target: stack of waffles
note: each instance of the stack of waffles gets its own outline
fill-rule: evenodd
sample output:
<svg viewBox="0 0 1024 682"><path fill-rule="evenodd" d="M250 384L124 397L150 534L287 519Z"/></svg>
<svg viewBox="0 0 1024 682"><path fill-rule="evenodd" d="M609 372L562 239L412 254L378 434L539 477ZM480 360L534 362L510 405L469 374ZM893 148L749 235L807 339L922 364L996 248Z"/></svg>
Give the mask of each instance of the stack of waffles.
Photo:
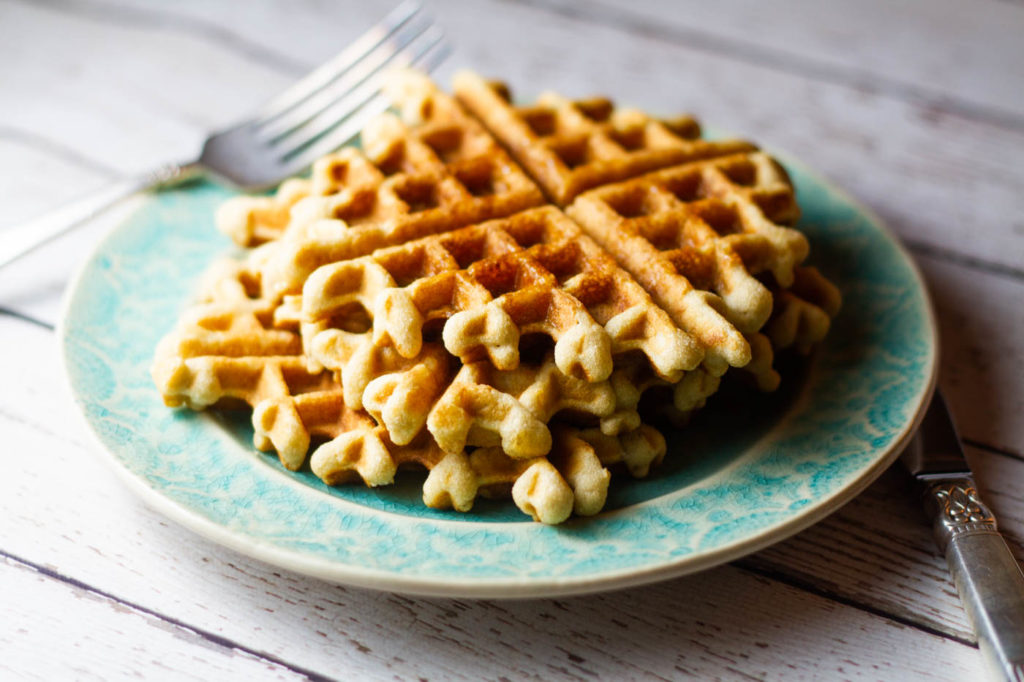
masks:
<svg viewBox="0 0 1024 682"><path fill-rule="evenodd" d="M275 451L288 470L305 466L330 485L356 480L372 486L391 484L399 468L415 464L427 470L422 497L428 506L468 511L478 496L510 496L521 510L546 524L601 511L613 470L642 478L666 455L665 438L646 421L653 409L679 423L715 392L730 367L765 391L781 381L773 366L774 353L790 347L806 353L823 338L839 305L839 293L816 269L804 265L809 243L792 226L799 214L791 185L779 165L747 142L703 140L693 119L660 121L601 99L571 101L549 93L530 106L515 106L505 87L465 72L456 78L453 98L420 73L403 72L388 83L394 109L363 130L360 145L317 161L309 178L286 181L273 196L232 198L217 213L218 226L247 250L242 258L218 262L208 273L197 300L157 349L153 375L167 405L195 408L242 406L251 407L256 448Z"/></svg>

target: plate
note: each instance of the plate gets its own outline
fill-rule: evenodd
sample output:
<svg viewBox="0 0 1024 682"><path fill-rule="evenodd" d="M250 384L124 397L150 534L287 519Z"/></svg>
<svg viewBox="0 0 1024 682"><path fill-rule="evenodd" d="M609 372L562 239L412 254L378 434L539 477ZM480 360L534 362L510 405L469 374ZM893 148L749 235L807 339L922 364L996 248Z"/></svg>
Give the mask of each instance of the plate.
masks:
<svg viewBox="0 0 1024 682"><path fill-rule="evenodd" d="M470 514L426 509L419 498L423 474L403 472L395 486L372 489L357 485L328 488L307 470L292 473L252 447L249 418L169 409L163 405L148 372L155 344L172 326L207 263L234 248L213 226L214 210L230 192L206 182L154 195L99 245L69 290L60 332L66 372L73 395L102 450L132 488L156 509L219 543L283 568L342 583L414 594L471 597L532 597L574 594L625 587L697 571L758 550L819 520L856 495L890 464L912 434L934 387L937 352L935 325L923 281L907 254L874 216L796 162L787 162L803 211L801 226L813 246L810 260L843 290L844 307L815 357L783 364L783 389L767 396L724 390L684 429L667 435L670 454L649 480L614 480L605 512L552 527L532 522L509 502L479 500Z"/></svg>

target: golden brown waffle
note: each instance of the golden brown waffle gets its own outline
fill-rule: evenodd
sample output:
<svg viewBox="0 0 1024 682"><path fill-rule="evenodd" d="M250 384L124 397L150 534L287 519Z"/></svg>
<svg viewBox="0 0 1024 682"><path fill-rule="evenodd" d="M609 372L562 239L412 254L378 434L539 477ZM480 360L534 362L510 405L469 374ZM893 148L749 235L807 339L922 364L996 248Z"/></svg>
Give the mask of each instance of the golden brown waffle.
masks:
<svg viewBox="0 0 1024 682"><path fill-rule="evenodd" d="M374 252L371 256L327 265L314 272L305 282L303 300L304 335L316 334L329 327L351 328L354 318L371 318L375 340L388 340L402 357L415 358L422 348L424 328L443 324L443 338L446 349L467 363L486 358L498 369L514 369L519 363L519 342L524 335L543 334L554 340L554 360L563 373L592 381L606 380L613 368L612 356L636 351L646 356L659 375L673 380L702 360L701 350L612 258L557 209L546 207ZM312 356L330 367L330 359L319 358L307 339Z"/></svg>
<svg viewBox="0 0 1024 682"><path fill-rule="evenodd" d="M757 332L767 320L772 308L771 292L753 276L769 270L782 287L792 284L794 267L808 255L807 239L799 232L779 224L793 221L798 213L789 181L774 161L760 152L726 157L675 167L590 191L578 197L568 213L651 293L653 299L670 313L675 321L706 347L705 366L719 375L729 366L742 367L750 361L750 347L742 335Z"/></svg>
<svg viewBox="0 0 1024 682"><path fill-rule="evenodd" d="M827 335L832 320L838 314L841 304L840 291L814 267L799 267L794 270L794 282L790 287L773 291L774 305L773 313L763 331L769 338L775 351L793 347L802 354L806 354Z"/></svg>
<svg viewBox="0 0 1024 682"><path fill-rule="evenodd" d="M429 471L423 486L423 501L429 507L469 511L478 494L491 497L512 497L517 506L536 520L548 523L561 523L574 511L579 514L597 513L603 505L607 492L609 474L593 450L574 443L565 443L550 458L540 457L515 461L496 448L481 448L469 454L462 452L443 452L426 432L408 444L398 445L391 440L386 430L364 412L346 408L339 386L324 390L293 395L283 394L263 399L256 403L253 415L256 445L261 449L279 449L291 437L300 441L294 448L308 447L309 435L331 439L313 450L310 461L311 470L329 486L358 481L373 487L392 484L399 468L415 466Z"/></svg>
<svg viewBox="0 0 1024 682"><path fill-rule="evenodd" d="M336 485L358 479L371 486L391 484L399 468L413 463L429 471L423 489L423 498L426 506L469 511L478 495L493 498L511 497L523 512L544 523L562 523L572 512L582 515L596 514L604 507L610 475L593 449L581 441L563 441L550 456L516 460L509 457L496 447L475 449L471 454L443 452L426 433L409 445L397 446L390 441L386 431L361 412L342 412L340 435L316 449L311 456L311 469L327 484Z"/></svg>
<svg viewBox="0 0 1024 682"><path fill-rule="evenodd" d="M368 334L364 341L339 370L347 406L367 410L386 427L392 439L399 444L411 441L425 425L428 415L443 392L448 387L456 369L455 363L439 343L426 343L419 354L413 358L401 357L390 345L374 342ZM338 355L329 355L327 344L334 334L329 332L318 338L314 346L314 355L322 359L328 368L336 369Z"/></svg>
<svg viewBox="0 0 1024 682"><path fill-rule="evenodd" d="M635 429L616 436L609 435L596 428L582 429L561 424L552 429L557 449L563 451L575 451L589 447L603 466L611 468L621 464L634 478L642 478L648 475L652 467L660 463L666 454L666 441L658 430L648 425L641 425Z"/></svg>
<svg viewBox="0 0 1024 682"><path fill-rule="evenodd" d="M187 406L195 410L213 406L258 406L264 402L332 389L334 382L327 373L310 372L302 351L301 340L294 325L288 320L280 326L275 323L275 306L261 297L256 267L264 254L258 249L245 261L224 260L217 263L208 271L197 303L183 313L175 330L162 339L157 349L152 374L167 406ZM311 436L318 435L305 429L295 410L280 414L277 429L271 433L256 432L256 445L264 450L272 443L286 468L295 469L303 463Z"/></svg>
<svg viewBox="0 0 1024 682"><path fill-rule="evenodd" d="M547 424L558 413L596 423L612 436L639 427L639 417L634 411L642 389L630 392L626 385L634 376L611 375L618 383L608 380L593 382L566 375L557 368L551 352L539 359L523 361L513 370L499 370L486 360L457 365L437 342L425 342L415 358L403 358L390 345L373 340L368 333L352 353L346 333L331 329L319 333L311 349L319 364L340 373L347 407L365 410L384 426L392 441L403 445L418 437L424 425L445 451L456 452L469 447L498 447L514 460L542 456L551 450L551 436ZM641 356L633 356L633 363L644 369L636 373L649 381L667 385ZM620 406L618 392L637 397L630 404ZM333 339L341 338L336 348Z"/></svg>
<svg viewBox="0 0 1024 682"><path fill-rule="evenodd" d="M788 227L799 217L791 186L780 166L745 142L703 142L692 118L663 123L600 99L577 102L546 94L533 107L512 107L504 91L473 76L459 76L457 93L498 139L422 75L403 74L387 90L400 115L384 114L362 133L362 150L347 148L316 163L309 179L288 181L273 196L231 200L218 213L218 226L243 245L258 245L245 260L214 267L200 298L158 348L153 374L168 406L251 406L256 447L277 452L286 468L298 469L316 440L310 467L329 485L357 479L372 486L390 484L401 466L427 469L423 500L428 506L469 510L477 496L511 496L519 508L539 521L558 524L572 514L596 514L605 505L612 468L643 476L666 455L664 437L640 418L652 407L680 422L712 396L729 366L739 367L764 391L778 386L774 354L789 347L805 353L821 340L839 306L839 292L814 269L800 266L808 252L806 238ZM500 140L558 204L574 201L567 216L544 202L539 189L499 145Z"/></svg>
<svg viewBox="0 0 1024 682"><path fill-rule="evenodd" d="M615 393L616 405L613 415L600 419L599 430L607 436L618 436L642 427L642 420L639 408L641 399L647 391L654 389L659 391L658 402L662 412L667 411L675 417L680 418L704 406L707 399L717 391L720 384L720 377L710 373L703 366L687 372L676 382L667 381L653 373L649 365L633 357L621 360L609 380Z"/></svg>
<svg viewBox="0 0 1024 682"><path fill-rule="evenodd" d="M311 370L301 352L301 343L287 310L276 317L288 328L274 328L274 307L261 298L251 263L223 261L211 269L199 303L186 311L176 329L161 342L152 374L169 407L183 405L196 409L248 405L253 409L254 443L259 450L274 450L288 469L300 468L314 438L328 440L315 450L311 463L314 472L331 485L357 478L371 486L391 484L399 467L415 464L429 471L423 490L427 506L468 510L478 494L493 496L509 492L522 511L545 523L560 523L574 511L581 514L598 512L607 493L608 473L590 449L566 446L525 459L512 459L499 448L481 448L468 455L463 450L447 452L438 447L431 434L421 428L404 444L395 444L379 416L346 406L341 387L329 371ZM525 368L495 383L522 390L528 405L539 410L541 397L554 395L543 387L544 381L553 381L550 369L528 390ZM371 385L364 398L371 413L376 405L387 412L388 375ZM415 403L416 385L393 388L390 392ZM414 367L401 375L417 384L430 381L432 374L417 374Z"/></svg>
<svg viewBox="0 0 1024 682"><path fill-rule="evenodd" d="M559 371L550 355L538 363L522 363L514 370L495 370L487 361L464 364L428 414L426 425L440 446L447 451L459 451L468 446L500 446L505 453L516 459L545 455L551 448L551 438L547 424L556 413L569 411L595 418L611 416L616 406L614 390L608 381L589 382L566 375Z"/></svg>
<svg viewBox="0 0 1024 682"><path fill-rule="evenodd" d="M241 246L255 246L278 238L285 230L291 219L291 211L296 203L314 193L324 193L326 188L325 183L316 181L317 176L314 172L314 180L299 178L290 179L281 184L272 196L240 196L229 199L217 210L215 221L218 229L229 236Z"/></svg>
<svg viewBox="0 0 1024 682"><path fill-rule="evenodd" d="M244 398L244 379L240 376L219 376L219 363L210 359L234 359L276 357L301 359L301 341L294 331L275 328L274 319L275 306L259 297L259 280L252 268L255 254L245 261L226 259L216 262L205 275L196 304L184 311L174 331L163 338L158 346L153 372L166 403L170 406L186 405L195 409L200 409L217 403L226 397ZM235 363L240 368L246 363Z"/></svg>
<svg viewBox="0 0 1024 682"><path fill-rule="evenodd" d="M262 273L269 298L276 298L289 293L299 293L307 276L320 265L369 254L376 249L513 213L543 203L541 192L486 131L453 100L436 89L430 81L421 76L406 74L404 87L395 87L393 96L407 117L403 120L385 113L362 130L362 151L350 147L315 163L312 174L312 192L292 207L290 224L279 239L279 249Z"/></svg>
<svg viewBox="0 0 1024 682"><path fill-rule="evenodd" d="M583 516L599 513L605 505L611 476L608 467L622 466L634 477L644 477L666 454L665 440L658 431L646 425L619 437L608 436L595 429L583 429L561 424L554 430L554 443L549 456L523 459L511 459L498 447L482 447L468 453L445 453L425 434L408 446L394 446L383 428L358 411L347 411L341 406L340 418L334 420L340 431L336 438L316 448L311 457L311 469L330 486L358 480L372 486L391 484L399 468L413 463L429 471L422 491L426 506L469 511L478 495L490 498L511 498L522 511L538 521L551 524L561 523L572 513ZM310 399L300 398L299 412L304 413L304 407L329 395L320 394Z"/></svg>
<svg viewBox="0 0 1024 682"><path fill-rule="evenodd" d="M761 332L747 336L752 350L752 361L741 370L751 376L759 389L765 391L773 391L780 385L781 377L774 367L774 358L777 353L791 348L801 354L807 354L826 337L832 320L838 314L841 304L841 295L837 288L813 267L800 266L794 269L794 281L789 288L772 287L774 305L771 316Z"/></svg>
<svg viewBox="0 0 1024 682"><path fill-rule="evenodd" d="M603 98L573 101L553 93L545 93L531 106L513 106L507 85L486 81L476 74L464 71L456 75L454 85L456 96L511 152L556 203L566 207L580 193L593 187L630 178L653 170L701 159L756 149L752 144L736 140L710 141L700 139L700 127L694 119L685 116L671 121L656 120L635 109L617 109L610 100Z"/></svg>

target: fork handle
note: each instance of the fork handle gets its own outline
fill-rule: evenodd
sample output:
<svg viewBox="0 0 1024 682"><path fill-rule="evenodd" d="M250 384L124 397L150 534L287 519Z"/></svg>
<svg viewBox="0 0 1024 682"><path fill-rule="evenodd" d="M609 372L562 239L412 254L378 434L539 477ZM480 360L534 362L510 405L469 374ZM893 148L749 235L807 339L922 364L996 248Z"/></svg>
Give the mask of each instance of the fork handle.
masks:
<svg viewBox="0 0 1024 682"><path fill-rule="evenodd" d="M0 230L0 268L100 214L115 204L139 192L171 186L193 176L200 169L196 163L170 164L146 174L115 181L99 191L65 205L26 222Z"/></svg>

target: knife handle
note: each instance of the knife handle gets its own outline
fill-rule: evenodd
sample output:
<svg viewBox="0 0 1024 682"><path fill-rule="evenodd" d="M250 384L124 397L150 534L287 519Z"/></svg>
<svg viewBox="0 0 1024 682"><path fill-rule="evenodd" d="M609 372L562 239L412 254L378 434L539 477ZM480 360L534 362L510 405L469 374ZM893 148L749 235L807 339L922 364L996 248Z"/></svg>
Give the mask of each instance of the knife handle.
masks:
<svg viewBox="0 0 1024 682"><path fill-rule="evenodd" d="M929 485L926 492L926 506L935 519L934 530L939 547L944 551L955 584L978 638L978 644L993 678L1024 681L1024 575L1002 536L998 532L995 517L980 499L971 478L937 480Z"/></svg>

